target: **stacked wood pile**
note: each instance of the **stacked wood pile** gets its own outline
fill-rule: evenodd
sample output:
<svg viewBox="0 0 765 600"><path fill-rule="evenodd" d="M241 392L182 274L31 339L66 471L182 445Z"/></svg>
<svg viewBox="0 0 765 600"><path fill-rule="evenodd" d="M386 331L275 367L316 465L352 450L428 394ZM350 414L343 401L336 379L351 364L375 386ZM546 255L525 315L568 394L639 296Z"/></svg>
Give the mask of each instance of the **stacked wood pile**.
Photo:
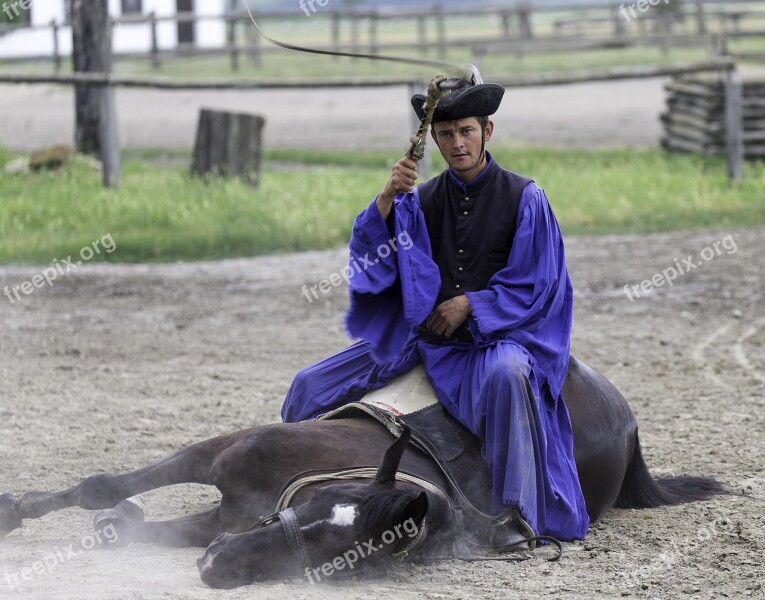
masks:
<svg viewBox="0 0 765 600"><path fill-rule="evenodd" d="M709 155L726 155L725 78L718 76L705 77L695 76L674 78L665 87L668 93L667 110L661 116L664 126L663 147L673 151L694 152ZM744 156L749 159L765 158L765 79L744 78L742 85L742 113Z"/></svg>

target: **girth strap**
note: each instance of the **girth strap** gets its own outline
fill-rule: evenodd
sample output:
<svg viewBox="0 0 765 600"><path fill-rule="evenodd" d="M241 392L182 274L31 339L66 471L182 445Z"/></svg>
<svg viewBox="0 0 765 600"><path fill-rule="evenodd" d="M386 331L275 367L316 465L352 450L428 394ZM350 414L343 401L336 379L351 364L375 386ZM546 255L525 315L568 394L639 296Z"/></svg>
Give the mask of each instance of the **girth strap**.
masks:
<svg viewBox="0 0 765 600"><path fill-rule="evenodd" d="M309 474L297 477L282 493L277 503L276 510L281 511L286 509L290 504L294 496L303 488L312 484L330 481L343 481L359 479L373 479L377 474L379 467L360 467L330 472ZM448 505L450 501L448 495L436 485L421 477L399 470L396 474L396 481L412 483L439 497Z"/></svg>

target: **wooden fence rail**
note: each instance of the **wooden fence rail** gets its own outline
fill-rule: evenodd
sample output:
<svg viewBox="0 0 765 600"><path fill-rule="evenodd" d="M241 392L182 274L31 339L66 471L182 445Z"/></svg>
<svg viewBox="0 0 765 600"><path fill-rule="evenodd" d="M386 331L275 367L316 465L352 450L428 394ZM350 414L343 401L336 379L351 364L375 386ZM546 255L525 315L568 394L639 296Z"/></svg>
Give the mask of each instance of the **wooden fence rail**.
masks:
<svg viewBox="0 0 765 600"><path fill-rule="evenodd" d="M422 54L434 50L443 58L448 48L472 48L474 55L502 52L519 53L550 52L562 46L564 50L588 39L590 49L622 47L619 43L635 45L659 44L665 51L672 47L711 45L713 35L737 38L748 36L765 37L765 31L743 31L739 25L748 18L765 17L761 2L748 1L735 3L722 0L695 0L684 5L684 17L695 24L696 32L682 34L675 30L676 20L668 11L649 10L636 19L641 31L628 33L626 20L620 14L622 3L581 5L574 7L564 4L536 7L520 2L514 6L485 6L443 7L436 3L433 8L420 8L321 10L315 17L331 20L328 43L318 45L326 49L373 53L394 49L415 50ZM259 65L264 53L282 51L263 46L246 13L236 12L219 15L200 15L193 13L131 15L114 18L111 26L145 25L150 28L149 45L144 52L115 53L114 59L146 59L157 69L167 59L229 54L232 71L239 68L241 55L248 55ZM225 42L217 49L186 47L163 49L159 46L158 26L164 23L192 23L221 20L226 27ZM559 19L559 28L599 21L610 25L610 32L598 29L588 30L588 35L563 35L559 32L541 36L534 25L534 14L560 12L571 16ZM444 23L446 19L469 16L490 16L496 23L496 35L475 39L462 38ZM416 40L385 42L380 39L379 27L382 22L408 19L416 22ZM62 59L59 43L60 29L65 25L53 21L47 25L37 25L23 29L50 29L53 41L52 54L1 60L6 61L52 59L56 72L61 68ZM296 11L257 11L256 18L268 26L268 21L304 20L302 12ZM344 42L341 35L342 24L348 25L350 39ZM11 25L0 25L0 35L19 28ZM657 25L656 32L646 32L645 28L653 23ZM242 29L248 42L241 45ZM367 32L366 40L362 39L363 24ZM718 23L716 32L711 31L714 20ZM731 30L727 22L738 23ZM429 23L433 32L428 36ZM598 11L594 17L589 11Z"/></svg>
<svg viewBox="0 0 765 600"><path fill-rule="evenodd" d="M414 85L425 86L424 82L418 79L399 77L332 77L297 80L273 79L186 79L151 76L134 76L97 73L44 74L32 73L0 73L0 83L17 84L69 84L149 88L170 90L279 89L307 89L405 86ZM735 68L735 60L725 57L698 63L682 63L664 66L636 66L542 74L511 76L492 76L487 78L506 87L528 87L660 77L667 77L695 73L729 71Z"/></svg>
<svg viewBox="0 0 765 600"><path fill-rule="evenodd" d="M296 81L237 79L199 79L187 80L163 77L140 77L98 73L49 74L19 73L0 73L0 84L40 84L105 86L111 90L118 87L148 88L166 90L263 90L270 89L295 90L337 88L377 88L387 86L406 86L408 97L416 91L425 89L426 81L409 78L389 77L326 78ZM489 79L510 88L532 87L634 79L677 76L704 73L734 73L736 63L730 58L724 58L698 63L688 63L656 67L622 67L599 70L506 77L490 77ZM738 164L738 146L732 145L728 156L730 174L740 176ZM118 180L118 174L104 171L104 181ZM741 133L729 128L729 135L734 136ZM423 177L427 177L427 172L422 172ZM109 168L105 161L104 168Z"/></svg>

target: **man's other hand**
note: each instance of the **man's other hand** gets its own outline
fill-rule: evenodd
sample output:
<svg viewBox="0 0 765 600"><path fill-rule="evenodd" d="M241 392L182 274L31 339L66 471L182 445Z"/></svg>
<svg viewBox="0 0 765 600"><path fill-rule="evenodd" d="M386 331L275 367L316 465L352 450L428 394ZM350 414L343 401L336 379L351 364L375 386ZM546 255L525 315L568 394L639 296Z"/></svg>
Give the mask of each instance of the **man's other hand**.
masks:
<svg viewBox="0 0 765 600"><path fill-rule="evenodd" d="M446 337L451 337L455 330L463 324L472 311L467 296L461 295L446 301L437 306L427 319L426 324L429 330L433 333Z"/></svg>

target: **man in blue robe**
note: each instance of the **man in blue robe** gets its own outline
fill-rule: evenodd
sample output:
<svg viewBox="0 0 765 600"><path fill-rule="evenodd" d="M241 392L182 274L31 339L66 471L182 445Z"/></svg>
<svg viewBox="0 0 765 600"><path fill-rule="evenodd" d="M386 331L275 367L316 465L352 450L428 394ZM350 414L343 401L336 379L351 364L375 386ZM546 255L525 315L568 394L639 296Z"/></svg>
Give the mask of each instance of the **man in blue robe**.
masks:
<svg viewBox="0 0 765 600"><path fill-rule="evenodd" d="M590 526L573 456L573 438L568 411L562 399L562 388L568 365L573 299L559 227L543 190L532 181L501 168L485 149L495 127L489 117L498 109L505 90L499 85L483 84L478 74L470 84L441 98L433 118L432 137L450 168L416 188L416 162L404 158L395 165L384 191L355 219L350 244L351 261L350 306L345 320L349 335L362 341L296 374L281 411L285 423L306 420L358 399L422 362L443 408L479 438L491 477L494 510L498 513L514 509L536 533L568 540L583 538ZM414 110L423 117L425 96L412 97ZM510 539L524 528L516 523Z"/></svg>

